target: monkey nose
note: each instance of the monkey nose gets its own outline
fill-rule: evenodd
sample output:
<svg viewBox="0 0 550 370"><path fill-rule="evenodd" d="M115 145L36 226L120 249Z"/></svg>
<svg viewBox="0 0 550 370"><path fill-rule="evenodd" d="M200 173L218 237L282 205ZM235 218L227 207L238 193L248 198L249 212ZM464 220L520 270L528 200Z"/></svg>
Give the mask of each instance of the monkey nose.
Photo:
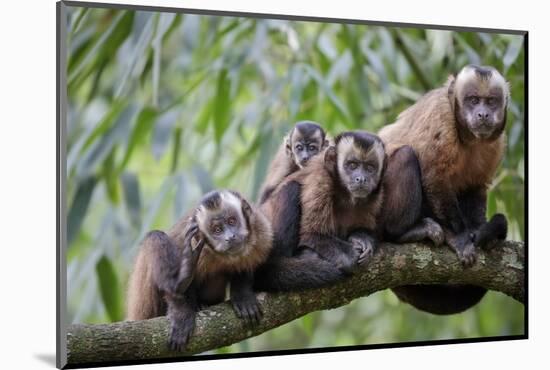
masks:
<svg viewBox="0 0 550 370"><path fill-rule="evenodd" d="M231 242L235 240L236 238L235 234L233 234L229 235L228 238L227 236L225 240L227 241L225 242Z"/></svg>
<svg viewBox="0 0 550 370"><path fill-rule="evenodd" d="M366 182L366 179L363 177L356 177L355 180L356 183L362 184Z"/></svg>
<svg viewBox="0 0 550 370"><path fill-rule="evenodd" d="M489 117L489 113L485 112L479 112L478 114L478 118L483 120L487 120Z"/></svg>

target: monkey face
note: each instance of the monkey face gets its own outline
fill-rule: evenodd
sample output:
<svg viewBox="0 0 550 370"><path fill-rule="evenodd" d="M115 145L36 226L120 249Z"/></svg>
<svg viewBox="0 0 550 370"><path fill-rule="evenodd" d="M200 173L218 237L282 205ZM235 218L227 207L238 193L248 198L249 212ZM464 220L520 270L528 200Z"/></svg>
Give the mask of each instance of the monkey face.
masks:
<svg viewBox="0 0 550 370"><path fill-rule="evenodd" d="M296 165L300 168L305 167L310 159L321 151L326 145L325 134L322 128L316 123L309 121L298 122L291 132L287 141L287 152L293 159Z"/></svg>
<svg viewBox="0 0 550 370"><path fill-rule="evenodd" d="M248 234L246 226L242 224L240 216L231 210L226 211L228 212L223 212L219 215L211 218L208 231L208 239L210 245L215 252L234 255L242 252L246 242Z"/></svg>
<svg viewBox="0 0 550 370"><path fill-rule="evenodd" d="M221 254L238 255L247 252L245 247L247 245L249 232L243 209L245 205L249 207L245 200L243 200L237 195L229 191L215 191L206 195L197 209L196 216L199 228L204 235L209 246L213 251Z"/></svg>
<svg viewBox="0 0 550 370"><path fill-rule="evenodd" d="M315 142L309 142L305 140L300 140L302 141L297 141L294 145L292 149L293 156L296 164L299 168L303 168L313 156L317 155L320 151L320 147L319 143Z"/></svg>
<svg viewBox="0 0 550 370"><path fill-rule="evenodd" d="M482 139L486 139L496 137L501 133L504 127L506 119L506 111L508 91L508 86L503 77L494 68L488 67L467 66L458 75L455 82L456 95L455 100L455 115L458 123L468 130L475 138Z"/></svg>
<svg viewBox="0 0 550 370"><path fill-rule="evenodd" d="M353 132L351 133L344 133L337 138L337 152L338 174L341 184L346 188L353 199L358 199L367 198L373 191L377 189L382 173L385 156L383 145L379 139L375 136L367 133L359 132Z"/></svg>

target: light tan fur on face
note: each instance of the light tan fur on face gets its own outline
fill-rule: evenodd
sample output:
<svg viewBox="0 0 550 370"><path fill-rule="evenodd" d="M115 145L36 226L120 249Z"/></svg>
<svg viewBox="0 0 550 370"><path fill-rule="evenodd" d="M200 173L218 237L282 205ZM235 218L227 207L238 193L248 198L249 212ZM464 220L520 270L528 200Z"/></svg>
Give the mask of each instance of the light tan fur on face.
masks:
<svg viewBox="0 0 550 370"><path fill-rule="evenodd" d="M473 88L477 91L477 95L483 97L489 96L496 90L500 90L503 98L507 99L509 95L509 85L501 74L495 69L491 67L492 73L489 79L484 79L477 75L474 68L470 66L466 66L460 71L455 80L455 96L458 97L458 101L462 102L464 95L464 91L468 88Z"/></svg>
<svg viewBox="0 0 550 370"><path fill-rule="evenodd" d="M345 176L344 165L345 161L352 157L361 162L366 162L372 159L379 164L377 172L379 178L383 169L382 165L384 160L385 152L382 144L376 141L366 152L354 143L354 139L351 137L343 137L339 142L337 147L338 155L338 160L337 165L340 176Z"/></svg>

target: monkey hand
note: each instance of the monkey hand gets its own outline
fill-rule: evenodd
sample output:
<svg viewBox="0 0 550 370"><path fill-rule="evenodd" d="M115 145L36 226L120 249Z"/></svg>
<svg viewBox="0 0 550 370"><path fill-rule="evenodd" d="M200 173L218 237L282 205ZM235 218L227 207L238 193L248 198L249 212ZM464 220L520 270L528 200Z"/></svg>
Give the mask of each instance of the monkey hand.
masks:
<svg viewBox="0 0 550 370"><path fill-rule="evenodd" d="M345 253L341 248L337 249L335 253L331 259L334 263L336 267L340 270L342 274L347 275L351 275L354 271L355 267L358 265L358 261L360 254L354 247L350 242L345 244L350 247L346 249Z"/></svg>
<svg viewBox="0 0 550 370"><path fill-rule="evenodd" d="M374 253L374 241L369 237L351 236L348 240L352 245L354 249L358 255L357 264L362 265L372 257Z"/></svg>
<svg viewBox="0 0 550 370"><path fill-rule="evenodd" d="M231 297L232 306L236 314L239 318L244 320L247 324L251 325L259 323L263 314L261 310L260 306L254 293L252 292L245 293L241 294Z"/></svg>
<svg viewBox="0 0 550 370"><path fill-rule="evenodd" d="M170 328L169 339L168 343L169 347L172 351L182 351L185 347L189 341L193 333L195 326L195 315L188 315L184 316L181 316L176 319L170 319Z"/></svg>
<svg viewBox="0 0 550 370"><path fill-rule="evenodd" d="M477 260L476 249L474 243L474 234L469 230L456 234L446 231L446 240L449 245L454 249L464 267L471 267Z"/></svg>
<svg viewBox="0 0 550 370"><path fill-rule="evenodd" d="M204 236L200 230L197 223L195 219L192 219L189 224L184 237L184 249L187 250L187 249L191 250L191 255L193 262L197 261L204 246L205 240Z"/></svg>

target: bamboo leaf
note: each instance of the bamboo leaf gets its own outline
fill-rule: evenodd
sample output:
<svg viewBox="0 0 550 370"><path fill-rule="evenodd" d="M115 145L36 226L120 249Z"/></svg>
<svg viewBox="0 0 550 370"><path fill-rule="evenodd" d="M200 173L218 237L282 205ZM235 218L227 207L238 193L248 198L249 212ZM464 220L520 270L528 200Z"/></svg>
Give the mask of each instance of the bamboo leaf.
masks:
<svg viewBox="0 0 550 370"><path fill-rule="evenodd" d="M200 165L197 164L193 166L193 172L198 182L201 189L202 193L206 193L214 189L214 187L212 179L209 173Z"/></svg>
<svg viewBox="0 0 550 370"><path fill-rule="evenodd" d="M304 70L308 73L327 96L332 104L340 114L343 118L347 120L349 116L348 111L329 85L327 83L323 77L315 69L308 65L304 65Z"/></svg>
<svg viewBox="0 0 550 370"><path fill-rule="evenodd" d="M69 246L80 230L82 223L87 211L97 180L95 177L89 177L79 183L73 200L68 213L67 222L67 240Z"/></svg>
<svg viewBox="0 0 550 370"><path fill-rule="evenodd" d="M111 322L122 321L124 317L123 306L121 297L122 296L116 271L112 263L108 257L104 255L101 257L96 265L96 272L99 283L100 292L105 308L111 321Z"/></svg>
<svg viewBox="0 0 550 370"><path fill-rule="evenodd" d="M172 109L160 115L156 121L154 130L153 134L152 147L152 151L153 155L157 161L163 156L165 152L173 129L177 121L180 114L181 113L179 109Z"/></svg>
<svg viewBox="0 0 550 370"><path fill-rule="evenodd" d="M129 136L129 132L132 121L135 117L137 109L136 105L130 105L122 112L113 125L103 136L101 140L95 141L85 153L77 166L77 176L82 177L93 172L99 163L106 159L111 152L115 145L125 138Z"/></svg>
<svg viewBox="0 0 550 370"><path fill-rule="evenodd" d="M523 36L514 36L509 43L506 51L503 58L503 64L505 68L505 73L511 65L515 62L521 51L523 47Z"/></svg>
<svg viewBox="0 0 550 370"><path fill-rule="evenodd" d="M121 177L121 181L124 192L124 197L125 201L126 209L130 217L131 222L133 226L139 229L141 225L141 200L139 182L137 176L133 173L128 172L124 172Z"/></svg>
<svg viewBox="0 0 550 370"><path fill-rule="evenodd" d="M230 96L231 82L229 78L227 69L223 68L218 75L216 94L213 114L214 126L214 136L215 140L218 144L220 143L224 133L228 126L230 121Z"/></svg>
<svg viewBox="0 0 550 370"><path fill-rule="evenodd" d="M136 119L136 123L132 132L130 138L126 147L126 151L119 167L118 172L121 172L125 168L133 153L137 146L143 143L151 131L157 117L157 113L155 109L148 107L144 107L139 114Z"/></svg>

